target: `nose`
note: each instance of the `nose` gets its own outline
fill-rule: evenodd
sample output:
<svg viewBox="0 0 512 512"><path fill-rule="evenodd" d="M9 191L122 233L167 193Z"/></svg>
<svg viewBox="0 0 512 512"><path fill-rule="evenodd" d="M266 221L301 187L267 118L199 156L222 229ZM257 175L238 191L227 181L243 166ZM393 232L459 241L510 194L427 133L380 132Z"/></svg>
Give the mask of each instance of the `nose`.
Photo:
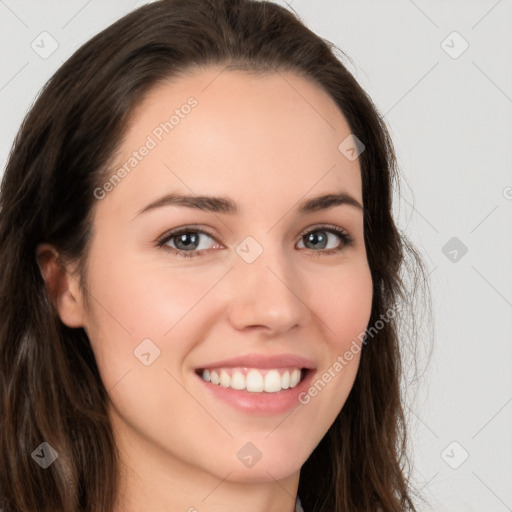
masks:
<svg viewBox="0 0 512 512"><path fill-rule="evenodd" d="M283 251L265 249L253 262L249 263L241 257L236 260L234 268L231 274L231 288L229 300L228 316L231 323L237 330L259 329L270 336L284 333L307 321L310 311L306 304L306 298L302 296L301 284L290 260Z"/></svg>

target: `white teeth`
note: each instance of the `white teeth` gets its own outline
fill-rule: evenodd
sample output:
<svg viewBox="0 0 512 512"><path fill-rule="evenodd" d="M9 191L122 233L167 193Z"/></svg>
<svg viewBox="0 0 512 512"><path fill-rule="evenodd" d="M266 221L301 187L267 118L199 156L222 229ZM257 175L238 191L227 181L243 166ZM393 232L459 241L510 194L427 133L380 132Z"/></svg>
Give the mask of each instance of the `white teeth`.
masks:
<svg viewBox="0 0 512 512"><path fill-rule="evenodd" d="M231 379L231 387L237 390L241 390L246 389L246 378L244 374L238 371L235 371L232 376Z"/></svg>
<svg viewBox="0 0 512 512"><path fill-rule="evenodd" d="M231 378L229 374L224 370L222 370L220 376L220 385L224 387L230 387L231 382Z"/></svg>
<svg viewBox="0 0 512 512"><path fill-rule="evenodd" d="M213 384L220 384L220 380L219 376L216 371L211 371L210 377Z"/></svg>
<svg viewBox="0 0 512 512"><path fill-rule="evenodd" d="M292 388L296 386L300 380L300 370L296 369L294 369L290 377L290 388Z"/></svg>
<svg viewBox="0 0 512 512"><path fill-rule="evenodd" d="M277 370L271 370L265 375L264 382L264 390L267 392L277 392L282 389L281 382L281 378Z"/></svg>
<svg viewBox="0 0 512 512"><path fill-rule="evenodd" d="M281 384L281 385L283 389L288 389L290 386L290 375L288 370L286 371L285 371L282 377Z"/></svg>
<svg viewBox="0 0 512 512"><path fill-rule="evenodd" d="M262 375L257 370L251 369L247 375L246 382L247 392L262 392L264 389L264 383Z"/></svg>
<svg viewBox="0 0 512 512"><path fill-rule="evenodd" d="M203 370L202 377L205 381L228 388L229 387L238 390L246 390L249 392L259 393L263 392L272 393L295 387L300 382L301 376L301 370L297 368L290 370L280 371L276 369L261 370L255 369L236 369L219 368L215 370Z"/></svg>

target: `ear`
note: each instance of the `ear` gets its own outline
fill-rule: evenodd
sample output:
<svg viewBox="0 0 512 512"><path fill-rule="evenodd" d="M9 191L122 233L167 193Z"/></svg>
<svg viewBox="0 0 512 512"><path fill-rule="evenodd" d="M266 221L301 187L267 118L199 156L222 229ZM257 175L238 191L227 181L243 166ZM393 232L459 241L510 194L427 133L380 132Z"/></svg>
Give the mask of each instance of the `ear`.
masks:
<svg viewBox="0 0 512 512"><path fill-rule="evenodd" d="M65 267L60 261L58 251L50 244L43 243L38 245L36 249L36 257L49 297L56 308L63 323L69 327L75 328L84 326L84 319L83 302L77 276L72 273L70 269Z"/></svg>

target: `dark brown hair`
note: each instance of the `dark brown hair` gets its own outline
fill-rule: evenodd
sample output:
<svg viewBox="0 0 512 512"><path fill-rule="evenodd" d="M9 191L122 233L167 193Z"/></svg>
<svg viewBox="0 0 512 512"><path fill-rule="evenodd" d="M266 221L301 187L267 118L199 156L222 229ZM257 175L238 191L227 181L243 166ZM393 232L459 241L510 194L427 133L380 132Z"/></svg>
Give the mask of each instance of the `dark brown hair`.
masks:
<svg viewBox="0 0 512 512"><path fill-rule="evenodd" d="M399 303L408 305L414 292L406 289L401 274L407 253L416 267L412 283L415 291L424 275L420 258L394 224L392 213L392 191L397 178L396 159L388 131L374 104L342 63L342 52L307 28L294 13L273 3L250 0L160 0L137 9L98 34L76 51L47 82L17 134L3 178L0 201L0 409L0 504L5 512L63 511L112 512L118 486L118 455L107 413L108 395L103 385L88 338L83 328L70 329L61 322L44 283L35 256L36 246L45 241L57 248L62 262L77 262L84 292L86 263L96 201L93 191L107 180L109 164L121 142L134 109L154 86L198 66L218 65L254 72L294 71L318 84L331 96L347 120L351 130L367 147L359 157L363 188L365 244L374 287L370 328ZM306 512L415 511L407 470L406 432L400 385L402 371L397 316L388 319L362 350L360 364L353 388L341 412L301 470L299 494ZM58 459L44 471L30 456L44 440L58 452Z"/></svg>

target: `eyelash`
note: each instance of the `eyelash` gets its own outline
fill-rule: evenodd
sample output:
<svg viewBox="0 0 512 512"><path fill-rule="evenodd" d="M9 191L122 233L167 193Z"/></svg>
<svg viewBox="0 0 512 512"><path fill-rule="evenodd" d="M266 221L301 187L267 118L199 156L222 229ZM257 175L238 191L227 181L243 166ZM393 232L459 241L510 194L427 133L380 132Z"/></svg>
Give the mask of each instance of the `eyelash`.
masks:
<svg viewBox="0 0 512 512"><path fill-rule="evenodd" d="M314 250L310 250L318 256L335 254L341 252L344 248L352 246L355 240L343 229L332 225L319 225L300 234L300 241L305 235L321 231L325 231L332 234L338 235L342 242L342 246L340 248L316 251ZM205 228L199 229L192 226L188 226L166 233L157 243L157 247L164 248L165 244L173 238L183 234L193 232L191 233L205 234L211 237L214 241L218 243L211 231ZM165 247L165 250L182 257L192 257L203 256L204 250L200 251L185 251L169 247Z"/></svg>

